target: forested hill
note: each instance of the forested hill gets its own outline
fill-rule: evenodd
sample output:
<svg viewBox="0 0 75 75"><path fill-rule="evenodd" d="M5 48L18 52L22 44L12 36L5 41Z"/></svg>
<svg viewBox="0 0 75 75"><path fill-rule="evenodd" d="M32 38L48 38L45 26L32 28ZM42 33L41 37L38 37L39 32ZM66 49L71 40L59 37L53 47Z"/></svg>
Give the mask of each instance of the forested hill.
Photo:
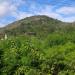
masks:
<svg viewBox="0 0 75 75"><path fill-rule="evenodd" d="M48 16L34 16L30 17L20 20L8 25L0 30L1 34L0 32L1 37L0 42L0 75L75 75L75 23L65 23L55 19L47 17ZM5 33L8 34L7 37L4 38ZM14 35L15 37L11 36ZM20 36L21 35L23 36Z"/></svg>
<svg viewBox="0 0 75 75"><path fill-rule="evenodd" d="M9 34L7 35L12 35L10 34L14 35L18 35L22 34L20 35L27 33L35 33L37 35L44 36L49 34L53 32L60 32L61 30L61 32L65 31L65 32L69 31L73 30L71 31L75 30L75 25L74 27L75 23L65 23L60 21L56 19L54 19L44 15L37 15L39 16L34 16L28 17L24 19L14 22L1 29L0 30L0 31Z"/></svg>

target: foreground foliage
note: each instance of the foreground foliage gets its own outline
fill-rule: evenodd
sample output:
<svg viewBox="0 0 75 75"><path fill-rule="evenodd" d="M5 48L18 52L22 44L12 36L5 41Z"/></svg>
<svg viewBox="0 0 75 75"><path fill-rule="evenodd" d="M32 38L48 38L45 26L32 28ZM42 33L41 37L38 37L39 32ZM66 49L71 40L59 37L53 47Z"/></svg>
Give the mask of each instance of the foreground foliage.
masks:
<svg viewBox="0 0 75 75"><path fill-rule="evenodd" d="M64 34L57 33L53 33L47 36L48 37L41 39L40 37L40 39L36 37L30 36L32 37L28 36L25 36L11 37L6 40L1 40L0 43L0 75L75 75L75 33L68 34L64 33Z"/></svg>

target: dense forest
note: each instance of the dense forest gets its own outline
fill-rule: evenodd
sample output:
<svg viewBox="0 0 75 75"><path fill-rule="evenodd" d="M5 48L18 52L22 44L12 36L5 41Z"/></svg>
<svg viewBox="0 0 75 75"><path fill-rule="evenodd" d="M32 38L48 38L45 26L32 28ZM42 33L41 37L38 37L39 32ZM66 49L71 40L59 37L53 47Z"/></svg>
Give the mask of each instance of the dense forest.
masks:
<svg viewBox="0 0 75 75"><path fill-rule="evenodd" d="M3 28L1 28L0 33L7 34L8 36L8 38L3 40L0 40L0 75L75 75L75 23L65 23L58 20L53 19L46 16L33 16L13 23Z"/></svg>

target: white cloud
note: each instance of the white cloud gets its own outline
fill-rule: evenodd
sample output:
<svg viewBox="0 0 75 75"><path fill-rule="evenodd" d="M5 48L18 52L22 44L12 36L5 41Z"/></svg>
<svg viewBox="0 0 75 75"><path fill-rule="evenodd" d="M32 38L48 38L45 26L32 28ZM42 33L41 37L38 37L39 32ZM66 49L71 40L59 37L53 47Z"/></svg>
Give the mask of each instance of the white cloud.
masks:
<svg viewBox="0 0 75 75"><path fill-rule="evenodd" d="M66 6L68 7L62 7L56 10L57 13L59 13L67 15L71 14L75 14L75 7L70 7Z"/></svg>
<svg viewBox="0 0 75 75"><path fill-rule="evenodd" d="M10 1L11 0L3 0L0 4L0 18L3 17L8 14L11 14L11 16L15 13L17 12L18 8L21 4L25 3L26 2L22 0L18 0L18 3L17 0L13 0L15 2L12 2L12 0Z"/></svg>
<svg viewBox="0 0 75 75"><path fill-rule="evenodd" d="M10 2L7 2L5 1L1 3L0 6L0 18L5 16L6 15L11 13L16 12L17 8L14 4L13 6Z"/></svg>
<svg viewBox="0 0 75 75"><path fill-rule="evenodd" d="M52 11L52 8L54 8L50 5L46 5L43 9L43 6L41 9L41 7L38 9L37 9L35 4L30 6L30 10L29 11L31 12L26 13L28 12L22 12L18 11L20 12L14 14L13 16L18 20L18 19L22 19L26 17L28 17L34 15L46 15L50 17L58 19L56 18L61 17L60 15ZM33 12L33 13L32 14L32 12Z"/></svg>
<svg viewBox="0 0 75 75"><path fill-rule="evenodd" d="M67 22L75 22L75 16L70 17L62 18L62 21Z"/></svg>
<svg viewBox="0 0 75 75"><path fill-rule="evenodd" d="M37 12L37 14L42 15L46 15L53 18L58 18L60 15L52 11L52 7L46 6L48 7L44 7L46 8L41 10L42 11Z"/></svg>
<svg viewBox="0 0 75 75"><path fill-rule="evenodd" d="M53 18L57 18L59 16L61 16L55 12L52 11L53 7L52 5L47 5L43 7L39 7L39 8L35 5L37 4L32 4L30 7L30 12L33 12L33 15L46 15Z"/></svg>
<svg viewBox="0 0 75 75"><path fill-rule="evenodd" d="M60 14L56 12L54 12L52 11L52 7L47 7L49 6L45 7L45 9L43 9L39 12L37 13L40 15L46 15L53 18L60 20L64 22L74 22L75 20L75 16L70 16L64 17ZM74 10L70 13L75 13L73 11L75 11L75 10ZM69 13L71 12L66 12ZM66 13L65 11L64 13Z"/></svg>
<svg viewBox="0 0 75 75"><path fill-rule="evenodd" d="M15 13L13 16L18 20L22 19L26 17L32 16L33 14L25 12L17 12L19 13Z"/></svg>
<svg viewBox="0 0 75 75"><path fill-rule="evenodd" d="M9 10L9 6L10 6L8 2L2 2L0 5L0 17L4 16L8 11Z"/></svg>
<svg viewBox="0 0 75 75"><path fill-rule="evenodd" d="M4 23L0 23L0 27L4 27L6 25Z"/></svg>
<svg viewBox="0 0 75 75"><path fill-rule="evenodd" d="M54 6L48 5L47 5L43 8L44 7L39 7L41 8L37 9L35 4L34 4L30 6L30 12L26 13L28 12L22 12L18 11L18 13L16 12L12 15L18 20L23 19L23 18L35 15L46 15L53 18L66 22L71 22L75 21L75 17L73 16L74 17L70 16L72 17L64 17L61 15L56 11L57 12L52 11L53 7ZM33 13L32 14L32 12L33 12Z"/></svg>
<svg viewBox="0 0 75 75"><path fill-rule="evenodd" d="M17 19L15 20L19 20L24 18L27 17L35 15L46 15L53 18L58 19L62 21L69 22L75 21L75 16L70 16L74 14L75 14L75 7L71 7L65 6L67 7L61 7L54 11L53 10L54 6L50 5L40 6L35 3L31 3L31 5L29 5L29 10L28 11L30 12L23 11L23 12L19 10L18 9L19 5L20 7L21 5L26 3L26 0L3 0L0 4L0 18L4 17L5 15L10 14L10 16L14 17L15 18ZM1 22L0 26L6 25L5 24ZM64 17L60 14L63 14L67 16L65 17Z"/></svg>
<svg viewBox="0 0 75 75"><path fill-rule="evenodd" d="M26 0L10 0L12 1L8 0L13 3L15 4L13 5L20 6L21 4L25 4L26 2Z"/></svg>

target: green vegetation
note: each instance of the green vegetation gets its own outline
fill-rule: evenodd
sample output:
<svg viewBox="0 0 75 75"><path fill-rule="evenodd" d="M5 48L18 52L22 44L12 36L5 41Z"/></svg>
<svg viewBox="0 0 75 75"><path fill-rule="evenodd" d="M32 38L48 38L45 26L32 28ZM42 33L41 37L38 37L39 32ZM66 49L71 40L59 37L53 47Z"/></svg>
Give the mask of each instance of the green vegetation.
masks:
<svg viewBox="0 0 75 75"><path fill-rule="evenodd" d="M22 36L14 37L8 38L10 39L0 41L0 66L1 64L0 69L0 75L75 75L75 38L74 40L75 36L74 33L70 38L70 36L66 34L65 33L62 37L61 34L58 34L55 33L48 35L48 37L43 39L40 39L36 37Z"/></svg>
<svg viewBox="0 0 75 75"><path fill-rule="evenodd" d="M49 18L45 16L43 17L39 16L36 18L37 17L32 17L21 20L11 24L11 25L4 28L2 28L1 32L7 33L9 35L7 40L0 40L0 75L75 75L75 27L74 25L75 23L64 23L60 21ZM28 25L23 25L26 24ZM21 27L22 26L24 27Z"/></svg>

